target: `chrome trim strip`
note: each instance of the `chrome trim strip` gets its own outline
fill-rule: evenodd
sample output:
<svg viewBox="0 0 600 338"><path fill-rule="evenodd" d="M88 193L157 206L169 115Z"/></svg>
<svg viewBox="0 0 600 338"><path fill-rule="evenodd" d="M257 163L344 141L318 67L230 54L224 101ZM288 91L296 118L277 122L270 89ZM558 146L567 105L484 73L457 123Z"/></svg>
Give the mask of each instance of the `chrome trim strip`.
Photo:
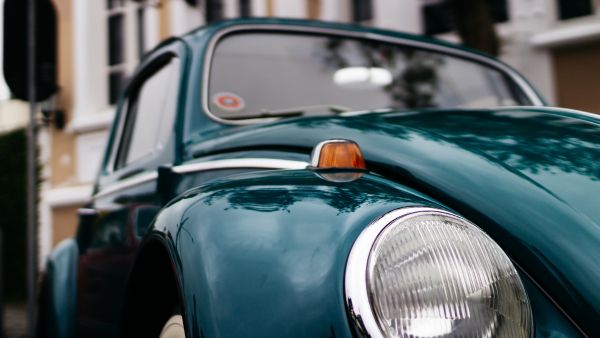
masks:
<svg viewBox="0 0 600 338"><path fill-rule="evenodd" d="M96 216L98 215L98 211L96 209L90 208L80 208L78 209L77 210L77 215L80 216Z"/></svg>
<svg viewBox="0 0 600 338"><path fill-rule="evenodd" d="M544 106L543 102L534 90L521 75L509 67L493 59L465 51L431 43L417 41L405 38L393 37L375 33L369 32L362 33L332 28L306 27L288 25L270 24L252 24L248 25L236 26L225 28L217 32L212 36L205 53L205 58L203 67L202 100L201 104L203 109L208 117L213 120L220 123L232 125L245 125L260 122L275 121L278 118L256 118L244 120L229 120L223 119L211 113L208 104L208 94L209 72L215 48L220 39L224 36L233 32L242 31L260 30L267 31L291 31L298 32L319 33L332 35L345 36L353 38L363 38L414 47L434 51L475 61L499 70L510 77L523 91L534 106Z"/></svg>
<svg viewBox="0 0 600 338"><path fill-rule="evenodd" d="M588 112L575 109L569 108L550 106L544 106L542 110L535 112L544 113L570 113L574 115L579 115L583 117L591 118L600 122L600 115L598 114ZM539 109L539 106L503 106L495 108L490 108L497 111L503 111L507 110L510 111L520 109L534 108Z"/></svg>
<svg viewBox="0 0 600 338"><path fill-rule="evenodd" d="M369 271L369 260L374 247L380 236L390 230L389 227L402 221L409 216L423 213L448 216L460 220L478 228L477 226L461 216L446 210L426 207L407 207L393 210L392 210L370 224L362 231L352 246L346 265L344 286L345 290L345 298L347 310L358 329L368 337L375 338L384 338L384 334L381 330L374 313L373 305L369 299L368 278L373 272L373 266ZM533 336L535 324L532 322L531 332L529 333L529 337Z"/></svg>
<svg viewBox="0 0 600 338"><path fill-rule="evenodd" d="M301 161L274 159L252 158L246 158L242 159L229 159L183 164L173 168L173 172L181 174L220 169L235 168L247 168L270 169L305 169L308 165L308 163Z"/></svg>
<svg viewBox="0 0 600 338"><path fill-rule="evenodd" d="M377 322L368 294L367 282L368 274L368 261L370 257L372 249L377 239L384 230L389 226L403 218L409 215L422 212L450 215L454 217L460 217L444 210L422 207L408 207L397 209L389 212L373 222L364 229L354 243L346 263L345 280L344 284L347 310L358 329L368 337L375 338L383 338L384 336Z"/></svg>
<svg viewBox="0 0 600 338"><path fill-rule="evenodd" d="M240 159L229 159L200 162L184 164L174 167L173 172L181 174L220 169L235 168L279 169L304 169L308 166L308 162L278 159L258 158L242 158ZM95 194L93 198L102 197L120 190L129 188L158 179L158 173L154 171L136 175L113 184Z"/></svg>
<svg viewBox="0 0 600 338"><path fill-rule="evenodd" d="M120 190L143 184L157 179L159 174L155 171L149 172L136 175L113 184L109 187L105 188L94 195L93 198L97 198L102 197Z"/></svg>

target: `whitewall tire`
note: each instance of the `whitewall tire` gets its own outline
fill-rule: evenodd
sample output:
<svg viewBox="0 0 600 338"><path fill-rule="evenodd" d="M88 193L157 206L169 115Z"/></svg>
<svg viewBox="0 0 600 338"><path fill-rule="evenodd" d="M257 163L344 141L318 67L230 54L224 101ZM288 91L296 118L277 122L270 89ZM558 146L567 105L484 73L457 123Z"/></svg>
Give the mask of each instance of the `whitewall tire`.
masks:
<svg viewBox="0 0 600 338"><path fill-rule="evenodd" d="M185 338L185 333L182 316L178 314L172 316L165 324L160 334L159 338Z"/></svg>

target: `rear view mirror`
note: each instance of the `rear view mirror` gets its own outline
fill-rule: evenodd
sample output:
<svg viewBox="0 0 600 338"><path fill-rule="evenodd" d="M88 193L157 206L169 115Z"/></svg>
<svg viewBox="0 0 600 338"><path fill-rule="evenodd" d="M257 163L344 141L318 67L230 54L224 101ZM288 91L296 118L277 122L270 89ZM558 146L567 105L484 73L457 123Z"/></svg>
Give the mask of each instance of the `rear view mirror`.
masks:
<svg viewBox="0 0 600 338"><path fill-rule="evenodd" d="M94 225L98 219L98 212L96 209L88 208L79 208L77 212L79 220L79 226L77 227L77 231L76 238L79 249L80 254L83 254L89 246L93 236Z"/></svg>

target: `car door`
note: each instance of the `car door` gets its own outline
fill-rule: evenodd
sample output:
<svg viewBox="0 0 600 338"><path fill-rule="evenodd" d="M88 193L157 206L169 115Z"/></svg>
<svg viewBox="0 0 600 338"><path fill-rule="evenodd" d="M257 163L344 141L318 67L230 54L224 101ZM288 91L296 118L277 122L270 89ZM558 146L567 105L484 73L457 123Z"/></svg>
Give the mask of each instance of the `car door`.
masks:
<svg viewBox="0 0 600 338"><path fill-rule="evenodd" d="M175 128L180 100L179 90L181 83L183 48L180 41L163 48L146 59L133 79L120 105L103 165L99 176L93 201L90 209L95 216L93 221L80 222L77 239L81 251L78 266L77 319L76 332L78 337L101 337L116 336L127 278L141 238L154 213L160 208L162 201L156 192L157 168L162 165L171 164L175 161L176 138ZM89 210L86 217L89 221Z"/></svg>

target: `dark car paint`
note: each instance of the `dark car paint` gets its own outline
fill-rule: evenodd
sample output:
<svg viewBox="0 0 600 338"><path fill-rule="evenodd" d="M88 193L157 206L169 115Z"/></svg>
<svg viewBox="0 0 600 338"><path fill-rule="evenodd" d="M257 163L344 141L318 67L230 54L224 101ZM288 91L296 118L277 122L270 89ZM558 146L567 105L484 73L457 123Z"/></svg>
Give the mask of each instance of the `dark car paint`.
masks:
<svg viewBox="0 0 600 338"><path fill-rule="evenodd" d="M600 314L600 296L597 292L597 282L600 278L599 244L600 240L600 161L600 129L598 120L563 111L541 108L507 108L492 110L473 110L373 113L353 117L301 118L260 126L244 127L234 131L217 133L208 141L195 145L187 155L200 156L204 153L223 152L241 147L260 148L275 143L291 149L306 148L326 138L343 138L355 140L361 147L370 170L413 187L453 208L483 228L504 248L513 259L584 327L595 332L595 320Z"/></svg>
<svg viewBox="0 0 600 338"><path fill-rule="evenodd" d="M412 206L447 208L411 189L380 177L368 174L353 182L338 183L325 180L318 173L303 170L260 172L218 180L185 193L163 210L153 225L151 234L170 248L182 289L182 296L186 301L186 323L192 337L353 337L353 325L349 325L344 300L343 280L346 260L354 240L367 225L393 209ZM566 336L577 337L580 333L523 274L534 308L536 337Z"/></svg>
<svg viewBox="0 0 600 338"><path fill-rule="evenodd" d="M173 196L197 185L204 186L182 196L162 211L147 241L157 238L170 250L181 279L186 327L191 337L269 334L276 336L350 336L352 326L344 313L342 276L347 252L360 230L387 210L408 205L446 205L479 225L496 240L519 266L534 309L536 337L577 336L577 330L553 301L591 336L600 335L594 321L598 316L598 293L592 287L600 272L594 259L599 242L597 201L598 181L598 119L574 113L536 108L375 113L352 117L301 118L260 125L234 126L220 124L205 116L199 100L204 58L203 50L211 37L221 29L238 24L269 24L323 27L395 36L431 43L420 37L359 27L292 20L246 20L213 25L162 45L144 60L142 69L168 51L181 58L181 91L172 142L160 156L138 167L114 172L107 166L114 150L123 106L121 102L91 206L108 214L138 204L161 206L166 200L157 194L156 179L103 194L105 190L140 174L152 173L160 164L174 165L218 159L259 157L307 161L311 148L324 139L339 137L352 139L360 144L372 174L350 183L330 183L307 171L272 172L212 181L235 173L257 171L251 167L195 173L177 178ZM183 128L192 115L202 120L202 128L190 134ZM49 276L56 294L69 294L61 288L65 274ZM574 184L592 196L579 195L568 190ZM294 261L316 270L295 270ZM109 332L117 331L118 321L108 321ZM125 272L115 276L118 284L128 280ZM118 318L121 305L118 301L111 307ZM304 283L292 283L293 279L307 275ZM221 270L234 262L240 269ZM238 230L247 230L245 238L235 236ZM316 242L302 242L308 236L315 236ZM277 231L279 236L268 237L268 230ZM303 219L323 217L309 224ZM68 259L49 261L52 266ZM345 198L332 198L332 191ZM69 314L56 312L57 319ZM183 219L185 211L192 217ZM286 267L293 273L286 276Z"/></svg>

